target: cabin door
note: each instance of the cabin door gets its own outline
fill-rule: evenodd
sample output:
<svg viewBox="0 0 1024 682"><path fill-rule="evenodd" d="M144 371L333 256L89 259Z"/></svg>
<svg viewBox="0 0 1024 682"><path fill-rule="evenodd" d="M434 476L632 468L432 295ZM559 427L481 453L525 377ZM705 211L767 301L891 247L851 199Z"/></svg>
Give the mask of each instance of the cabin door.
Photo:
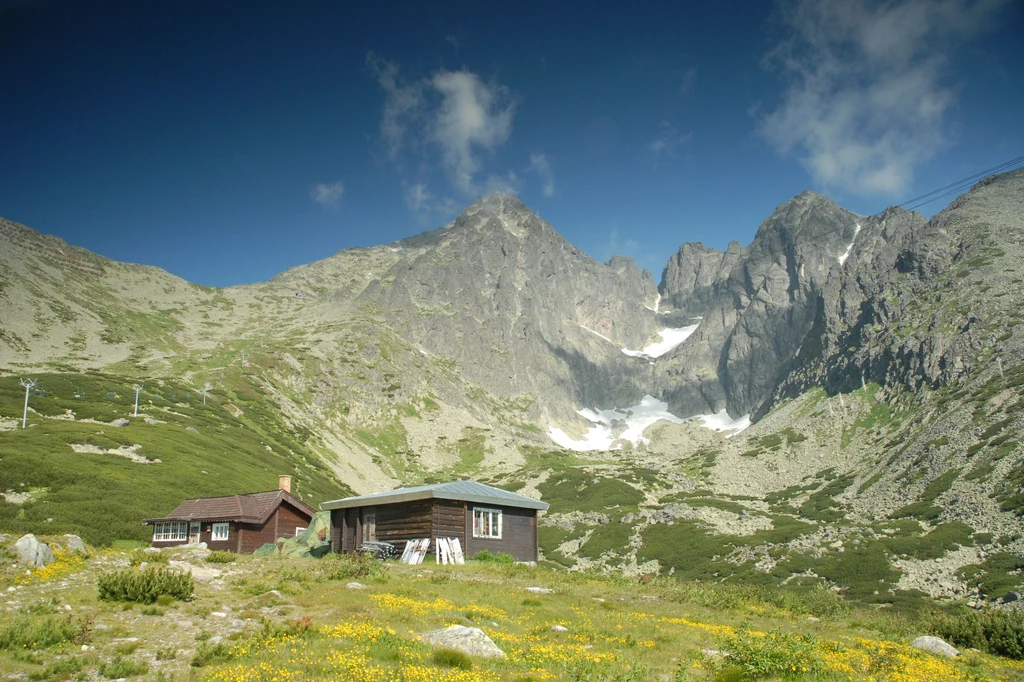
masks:
<svg viewBox="0 0 1024 682"><path fill-rule="evenodd" d="M201 523L197 522L191 522L190 525L189 540L189 544L198 544L200 541L200 537Z"/></svg>
<svg viewBox="0 0 1024 682"><path fill-rule="evenodd" d="M376 507L367 507L362 509L362 542L373 542L377 540L376 531Z"/></svg>

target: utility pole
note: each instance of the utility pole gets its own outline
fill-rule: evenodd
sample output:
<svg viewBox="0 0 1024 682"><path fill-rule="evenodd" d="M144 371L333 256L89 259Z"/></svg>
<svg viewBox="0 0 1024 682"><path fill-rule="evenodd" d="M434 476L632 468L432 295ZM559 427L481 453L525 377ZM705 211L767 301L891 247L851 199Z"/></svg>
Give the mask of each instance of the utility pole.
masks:
<svg viewBox="0 0 1024 682"><path fill-rule="evenodd" d="M144 385L134 385L135 395L135 405L134 412L133 416L138 417L138 409L139 395Z"/></svg>
<svg viewBox="0 0 1024 682"><path fill-rule="evenodd" d="M29 378L21 378L19 384L25 388L25 397L23 415L23 423L22 428L26 430L27 422L27 410L30 392L36 385L36 380Z"/></svg>
<svg viewBox="0 0 1024 682"><path fill-rule="evenodd" d="M203 389L202 388L203 401L204 407L206 404L206 400L208 391L211 389L211 385L207 382L206 384L205 382Z"/></svg>

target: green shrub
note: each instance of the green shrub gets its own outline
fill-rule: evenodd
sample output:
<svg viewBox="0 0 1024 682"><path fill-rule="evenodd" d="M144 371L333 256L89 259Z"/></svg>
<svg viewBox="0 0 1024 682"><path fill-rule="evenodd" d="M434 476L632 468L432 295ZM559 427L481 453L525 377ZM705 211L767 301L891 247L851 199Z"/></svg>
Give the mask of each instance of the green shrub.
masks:
<svg viewBox="0 0 1024 682"><path fill-rule="evenodd" d="M815 638L773 630L762 637L745 632L725 637L722 642L722 648L730 654L719 663L723 668L722 672L733 679L753 679L776 676L786 679L801 678L808 673L824 671L824 662L816 649L817 642Z"/></svg>
<svg viewBox="0 0 1024 682"><path fill-rule="evenodd" d="M144 661L138 661L124 658L117 654L110 662L104 663L100 665L99 670L100 674L110 679L115 679L126 678L146 674L149 670L149 665Z"/></svg>
<svg viewBox="0 0 1024 682"><path fill-rule="evenodd" d="M486 549L477 553L473 556L473 560L487 563L502 564L515 564L515 559L510 553L500 552L495 554Z"/></svg>
<svg viewBox="0 0 1024 682"><path fill-rule="evenodd" d="M190 573L162 568L154 568L143 570L129 569L105 573L100 576L97 582L100 600L153 604L163 594L182 601L190 600L194 591L194 580Z"/></svg>
<svg viewBox="0 0 1024 682"><path fill-rule="evenodd" d="M433 662L440 667L461 669L462 670L471 670L473 666L470 657L463 652L452 649L439 649L433 652L432 658Z"/></svg>
<svg viewBox="0 0 1024 682"><path fill-rule="evenodd" d="M0 626L0 650L14 650L26 648L41 649L72 644L81 645L91 640L92 624L88 619L77 619L71 616L23 616L16 616Z"/></svg>
<svg viewBox="0 0 1024 682"><path fill-rule="evenodd" d="M37 677L30 674L30 679L49 679L54 678L65 679L76 675L82 671L83 667L82 661L78 658L74 657L66 657L53 660L47 664L44 670L40 673L36 673Z"/></svg>
<svg viewBox="0 0 1024 682"><path fill-rule="evenodd" d="M1024 616L1015 611L988 610L980 612L970 612L959 614L934 614L926 621L929 632L961 647L975 648L997 655L1019 660L1024 659Z"/></svg>
<svg viewBox="0 0 1024 682"><path fill-rule="evenodd" d="M234 553L226 551L213 551L206 557L205 561L209 563L231 563L235 561L237 557Z"/></svg>
<svg viewBox="0 0 1024 682"><path fill-rule="evenodd" d="M232 659L231 648L222 643L214 645L209 645L204 641L198 647L190 663L191 667L197 668L228 661Z"/></svg>
<svg viewBox="0 0 1024 682"><path fill-rule="evenodd" d="M353 554L328 554L321 560L325 568L326 576L329 580L348 580L360 578L371 579L383 579L386 574L386 569L383 561L374 557L370 554L357 552Z"/></svg>
<svg viewBox="0 0 1024 682"><path fill-rule="evenodd" d="M134 549L130 555L130 566L136 567L144 563L150 564L161 563L167 564L169 560L169 555L162 552L147 552L142 549Z"/></svg>

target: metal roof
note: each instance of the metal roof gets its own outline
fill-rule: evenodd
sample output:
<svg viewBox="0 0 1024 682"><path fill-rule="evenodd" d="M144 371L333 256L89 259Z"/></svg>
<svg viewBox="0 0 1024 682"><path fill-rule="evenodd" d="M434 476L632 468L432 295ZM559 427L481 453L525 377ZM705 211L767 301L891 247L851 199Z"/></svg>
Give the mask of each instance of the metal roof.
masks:
<svg viewBox="0 0 1024 682"><path fill-rule="evenodd" d="M444 483L411 487L324 502L319 507L324 510L338 509L383 504L389 504L426 499L445 499L540 510L545 510L550 507L547 503L474 481L462 480Z"/></svg>

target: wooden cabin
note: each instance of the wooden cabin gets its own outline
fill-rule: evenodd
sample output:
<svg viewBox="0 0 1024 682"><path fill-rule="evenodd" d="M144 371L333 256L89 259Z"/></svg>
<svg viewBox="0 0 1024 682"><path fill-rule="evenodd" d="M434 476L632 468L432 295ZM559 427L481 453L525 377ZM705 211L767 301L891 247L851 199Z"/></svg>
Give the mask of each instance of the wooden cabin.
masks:
<svg viewBox="0 0 1024 682"><path fill-rule="evenodd" d="M142 522L154 528L152 546L159 547L204 543L212 550L220 550L250 554L267 543L275 543L279 537L294 537L306 529L317 511L290 493L291 476L280 476L278 490L228 496L185 500L166 517L147 519Z"/></svg>
<svg viewBox="0 0 1024 682"><path fill-rule="evenodd" d="M465 480L438 484L412 487L325 502L320 505L322 510L331 510L331 546L333 552L348 553L356 551L364 542L379 541L392 543L401 551L408 540L430 538L433 545L437 538L458 538L466 555L470 557L486 549L493 553L506 552L519 561L536 561L538 557L538 512L549 508L547 503L473 481Z"/></svg>

